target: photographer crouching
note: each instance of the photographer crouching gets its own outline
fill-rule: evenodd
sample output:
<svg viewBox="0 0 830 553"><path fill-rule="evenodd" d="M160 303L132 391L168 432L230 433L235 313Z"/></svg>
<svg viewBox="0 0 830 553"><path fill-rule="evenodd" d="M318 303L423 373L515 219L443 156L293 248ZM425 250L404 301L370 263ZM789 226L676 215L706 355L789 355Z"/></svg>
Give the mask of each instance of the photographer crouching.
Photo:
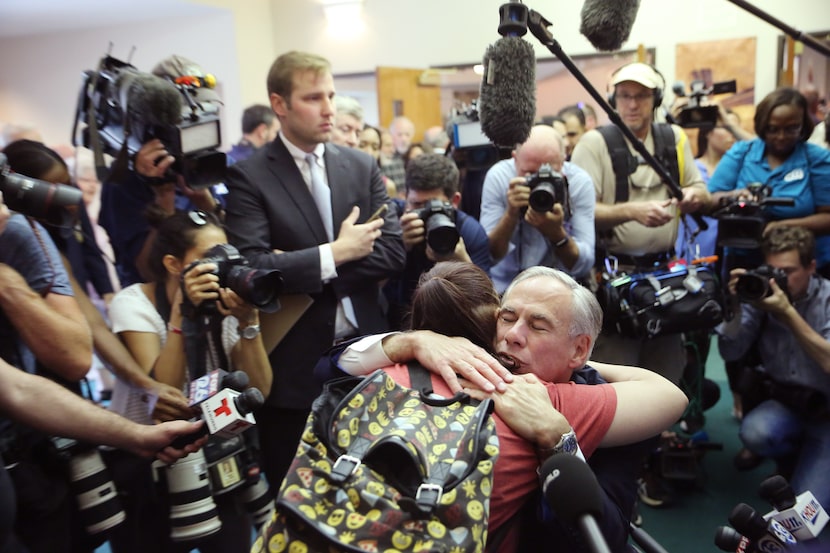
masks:
<svg viewBox="0 0 830 553"><path fill-rule="evenodd" d="M717 328L720 353L727 362L744 356L752 344L758 344L757 366L750 370L742 385L743 401L758 404L750 411L746 408L739 435L745 446L754 453L776 459L780 473L790 481L797 494L811 490L822 505L830 505L830 474L826 469L826 461L830 453L830 338L830 282L816 274L815 243L812 233L804 228L781 225L768 231L760 244L766 265L753 269L734 269L730 272L729 291L736 304L736 317Z"/></svg>
<svg viewBox="0 0 830 553"><path fill-rule="evenodd" d="M242 424L220 434L205 416L211 434L202 457L191 455L169 469L158 470L136 459L110 464L124 468L126 473L115 477L124 495L127 523L110 539L114 553L145 551L162 544L174 551L240 551L250 549L251 517L259 519L258 502L268 503L267 488L259 473L257 443L249 428L250 390L231 389L227 375L247 376L237 388L245 388L248 382L260 390L270 391L272 374L259 326L259 310L273 311L282 280L278 272L252 269L228 241L218 217L201 211L179 211L157 223L148 258L153 281L128 286L117 294L109 307L113 329L142 368L158 381L190 392L191 405L197 412L201 403L221 394L227 406L236 408L234 420ZM153 485L153 477L164 484Z"/></svg>

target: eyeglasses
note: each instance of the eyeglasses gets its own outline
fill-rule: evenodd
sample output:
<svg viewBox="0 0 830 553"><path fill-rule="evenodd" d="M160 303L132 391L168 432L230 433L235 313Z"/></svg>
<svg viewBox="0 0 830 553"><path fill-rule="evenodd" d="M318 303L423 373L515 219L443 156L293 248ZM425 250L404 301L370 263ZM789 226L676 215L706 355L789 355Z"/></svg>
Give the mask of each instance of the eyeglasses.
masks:
<svg viewBox="0 0 830 553"><path fill-rule="evenodd" d="M802 125L790 125L782 127L772 126L768 126L765 131L765 135L769 136L772 135L777 135L782 133L786 136L794 137L799 135L802 130Z"/></svg>
<svg viewBox="0 0 830 553"><path fill-rule="evenodd" d="M208 224L207 214L200 210L193 210L188 213L188 216L191 222L200 227Z"/></svg>
<svg viewBox="0 0 830 553"><path fill-rule="evenodd" d="M615 100L623 102L628 102L634 99L638 103L642 103L651 98L653 98L653 93L647 93L642 93L634 94L634 95L622 93L615 95Z"/></svg>

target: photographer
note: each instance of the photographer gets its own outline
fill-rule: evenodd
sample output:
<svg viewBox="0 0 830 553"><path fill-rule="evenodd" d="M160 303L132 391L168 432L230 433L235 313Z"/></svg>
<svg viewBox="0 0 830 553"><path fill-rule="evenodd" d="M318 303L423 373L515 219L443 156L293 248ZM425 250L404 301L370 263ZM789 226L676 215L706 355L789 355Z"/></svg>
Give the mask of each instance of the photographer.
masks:
<svg viewBox="0 0 830 553"><path fill-rule="evenodd" d="M171 214L176 209L197 209L222 215L223 206L212 187L194 189L180 173L172 174L176 158L170 150L171 146L156 138L146 139L138 137L143 143L131 159L128 169L119 175L104 182L101 198L100 224L108 233L116 258L116 266L121 284L125 286L146 280L147 270L147 258L152 240L151 227L145 215ZM180 56L172 56L157 64L152 73L162 79L177 82L181 79L204 79L206 75L198 65ZM187 90L186 95L195 90L192 100L202 115L215 112L215 105L219 100L215 91L208 86L199 86ZM145 91L147 97L134 93L148 108L155 108L157 102L163 107L173 99L162 94L164 89ZM142 113L142 117L153 118L156 114Z"/></svg>
<svg viewBox="0 0 830 553"><path fill-rule="evenodd" d="M511 159L498 162L488 172L483 185L480 220L490 239L490 251L496 263L490 271L497 289L501 293L518 273L531 266L540 265L557 268L566 272L578 280L586 278L594 262L595 233L594 228L594 193L590 178L583 170L564 160L565 145L562 136L551 127L544 125L533 126L527 141L515 149ZM551 210L542 212L529 207L531 192L527 178L538 172L544 163L567 178L567 189L572 213L569 219L563 207L563 198L557 198Z"/></svg>
<svg viewBox="0 0 830 553"><path fill-rule="evenodd" d="M830 444L830 331L830 282L816 275L813 235L807 229L795 226L777 226L767 233L760 246L765 260L771 271L735 269L730 272L729 291L738 300L735 317L718 328L720 353L728 362L744 355L752 344L756 344L761 364L750 370L755 394L743 393L747 403L754 394L760 403L745 415L741 425L740 436L745 446L756 454L776 458L779 472L789 480L796 493L811 490L822 505L830 505L830 478L826 466ZM747 302L750 294L761 299Z"/></svg>
<svg viewBox="0 0 830 553"><path fill-rule="evenodd" d="M392 329L400 329L420 276L431 268L439 261L459 261L472 262L488 274L492 263L487 236L479 222L457 208L462 198L459 189L459 171L451 159L439 154L423 154L409 161L406 172L406 211L400 218L406 252L406 265L402 273L389 281L383 290L389 302L389 322Z"/></svg>
<svg viewBox="0 0 830 553"><path fill-rule="evenodd" d="M207 319L206 346L199 353L205 356L205 369L241 370L247 374L251 385L267 393L271 388L272 373L259 328L259 311L252 305L243 301L235 291L220 286L217 262L201 261L214 246L227 244L227 238L219 220L212 214L196 211L178 211L158 224L149 256L149 266L154 276L153 281L129 286L115 295L110 308L113 330L118 334L141 367L160 382L182 389L198 376L193 365L201 361L187 356L186 316L192 321ZM153 495L149 464L138 464L129 490L134 496L126 506L133 515L131 534L113 538L113 551L136 551L170 541L166 507ZM198 545L201 551L241 551L250 547L251 523L242 513L234 492L215 497L223 528ZM147 526L156 529L151 533L146 531ZM187 313L187 305L196 311Z"/></svg>

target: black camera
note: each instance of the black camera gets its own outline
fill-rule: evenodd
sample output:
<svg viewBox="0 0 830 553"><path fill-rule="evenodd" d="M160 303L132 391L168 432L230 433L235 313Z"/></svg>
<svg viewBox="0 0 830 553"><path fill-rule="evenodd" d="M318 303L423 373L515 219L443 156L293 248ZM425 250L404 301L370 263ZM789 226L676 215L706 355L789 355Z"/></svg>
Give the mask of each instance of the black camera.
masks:
<svg viewBox="0 0 830 553"><path fill-rule="evenodd" d="M91 535L102 533L122 523L126 518L116 487L111 478L109 471L96 446L79 442L70 438L52 437L51 441L59 456L67 461L69 469L70 487L76 497L82 522L87 532Z"/></svg>
<svg viewBox="0 0 830 553"><path fill-rule="evenodd" d="M84 72L77 106L73 144L77 146L79 125L85 124L81 139L82 146L117 157L114 168L125 168L127 157L131 158L149 140L158 138L176 161L163 178L168 181L174 180L176 175L182 175L191 188L205 188L225 180L226 155L218 150L221 144L219 114L209 105L195 101L194 97L197 87L193 84L178 84L151 74L140 72L133 66L108 55L102 59L97 70Z"/></svg>
<svg viewBox="0 0 830 553"><path fill-rule="evenodd" d="M771 192L770 187L759 183L749 183L746 188L751 195L751 199L721 198L721 207L711 215L718 220L718 231L717 242L718 246L754 249L759 248L767 221L764 209L773 206L794 206L794 198L774 198L769 196Z"/></svg>
<svg viewBox="0 0 830 553"><path fill-rule="evenodd" d="M529 205L534 211L541 212L552 211L555 203L561 203L565 212L567 218L570 214L570 208L567 179L562 174L557 171L553 170L549 164L543 164L540 168L538 172L532 175L527 178L527 185L531 190L529 200Z"/></svg>
<svg viewBox="0 0 830 553"><path fill-rule="evenodd" d="M185 269L185 273L195 266L204 263L213 263L217 265L217 269L213 273L219 277L219 286L229 288L237 294L245 301L256 306L259 310L269 313L277 311L279 307L278 297L283 285L283 281L281 271L277 270L258 269L250 267L248 262L235 247L229 244L219 244L209 249L203 258L192 263ZM198 307L203 313L210 314L215 311L215 302L204 302Z"/></svg>
<svg viewBox="0 0 830 553"><path fill-rule="evenodd" d="M75 214L74 210L82 203L82 193L80 189L67 185L50 183L11 172L5 155L0 152L0 191L3 195L3 202L12 210L54 224L62 224L73 218Z"/></svg>
<svg viewBox="0 0 830 553"><path fill-rule="evenodd" d="M459 240L459 233L456 226L456 211L452 204L438 199L432 199L425 202L424 207L416 211L424 223L426 234L426 242L435 253L441 255L446 255L453 252Z"/></svg>
<svg viewBox="0 0 830 553"><path fill-rule="evenodd" d="M502 156L500 151L482 131L477 108L477 101L473 101L469 106L464 106L454 111L447 125L447 133L451 140L453 157L459 167L465 167L472 170L487 169L500 160Z"/></svg>
<svg viewBox="0 0 830 553"><path fill-rule="evenodd" d="M737 297L742 301L747 302L760 300L772 294L771 287L769 283L769 279L773 279L780 288L786 293L788 289L787 286L787 276L784 271L766 264L763 264L753 270L749 270L738 277L735 288Z"/></svg>
<svg viewBox="0 0 830 553"><path fill-rule="evenodd" d="M704 97L714 94L736 93L736 80L713 83L708 89L704 80L693 80L690 86L689 102L681 110L678 116L677 124L685 128L713 127L717 125L718 115L718 107L714 105L704 106L700 103ZM683 97L685 94L682 88L673 90L677 96Z"/></svg>

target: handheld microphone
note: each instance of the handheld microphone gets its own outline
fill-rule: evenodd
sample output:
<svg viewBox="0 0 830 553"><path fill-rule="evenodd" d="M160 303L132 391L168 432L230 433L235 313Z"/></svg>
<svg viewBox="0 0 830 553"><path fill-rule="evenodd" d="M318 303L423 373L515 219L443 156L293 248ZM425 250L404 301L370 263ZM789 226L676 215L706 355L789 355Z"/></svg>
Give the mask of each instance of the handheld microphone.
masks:
<svg viewBox="0 0 830 553"><path fill-rule="evenodd" d="M591 549L595 553L611 553L608 545L598 526L596 519L602 516L603 505L599 483L589 466L579 458L568 454L555 454L546 461L539 470L540 483L544 497L554 512L566 522L577 526Z"/></svg>
<svg viewBox="0 0 830 553"><path fill-rule="evenodd" d="M581 12L581 23L579 31L586 37L597 50L604 51L614 51L619 50L623 43L628 39L635 20L639 6L639 0L585 0Z"/></svg>
<svg viewBox="0 0 830 553"><path fill-rule="evenodd" d="M251 412L265 402L262 394L257 388L247 388L249 381L248 375L242 371L228 372L218 368L190 382L190 407L198 407L205 424L196 432L178 437L172 442L172 446L179 449L207 434L228 438L240 433L256 423Z"/></svg>
<svg viewBox="0 0 830 553"><path fill-rule="evenodd" d="M774 510L764 515L764 519L773 519L782 524L798 541L808 541L818 537L828 522L828 514L809 490L797 496L785 478L779 475L775 475L764 480L761 484L759 491L760 496L774 507Z"/></svg>
<svg viewBox="0 0 830 553"><path fill-rule="evenodd" d="M751 544L748 538L747 538L729 526L719 526L716 531L714 542L717 547L723 551L731 553L740 553L747 552Z"/></svg>
<svg viewBox="0 0 830 553"><path fill-rule="evenodd" d="M737 531L748 538L755 550L773 553L781 551L797 544L796 538L781 524L774 520L766 520L750 506L744 503L740 503L734 507L728 518L729 522Z"/></svg>
<svg viewBox="0 0 830 553"><path fill-rule="evenodd" d="M527 140L536 115L536 102L535 55L532 46L519 37L527 32L527 8L518 1L500 7L501 21L499 32L504 36L487 48L484 57L478 109L482 132L496 145L511 149Z"/></svg>

